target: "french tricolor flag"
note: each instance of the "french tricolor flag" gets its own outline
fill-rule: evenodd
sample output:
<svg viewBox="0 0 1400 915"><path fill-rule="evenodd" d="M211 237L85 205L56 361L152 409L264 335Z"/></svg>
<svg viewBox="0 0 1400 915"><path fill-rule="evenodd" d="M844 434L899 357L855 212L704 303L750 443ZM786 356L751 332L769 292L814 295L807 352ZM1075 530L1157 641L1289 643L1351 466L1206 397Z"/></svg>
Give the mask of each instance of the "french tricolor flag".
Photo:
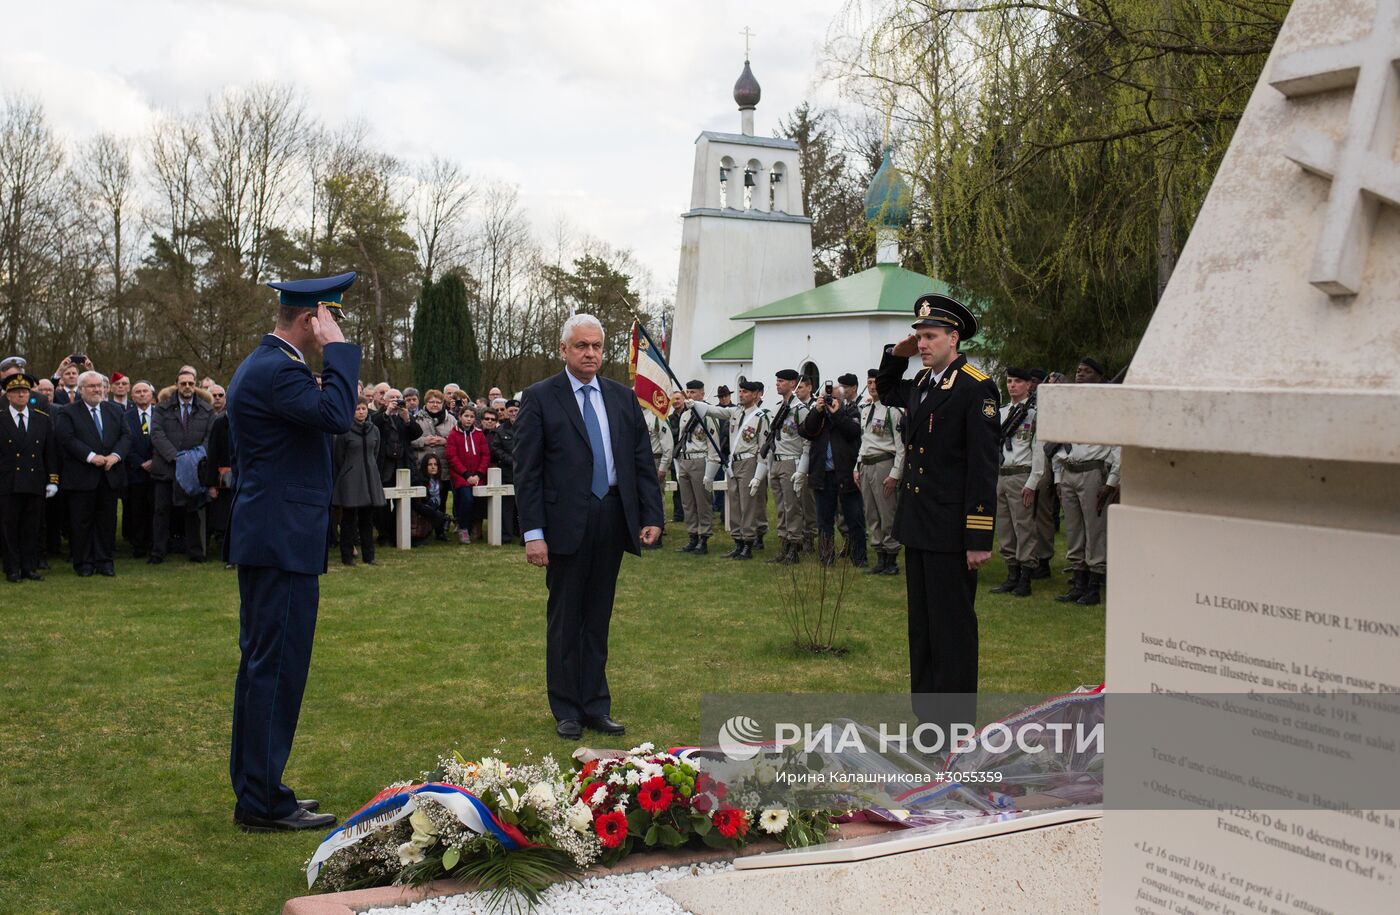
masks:
<svg viewBox="0 0 1400 915"><path fill-rule="evenodd" d="M659 348L655 344L641 322L633 320L629 350L629 376L633 379L634 391L640 404L661 418L665 418L671 410L672 375Z"/></svg>

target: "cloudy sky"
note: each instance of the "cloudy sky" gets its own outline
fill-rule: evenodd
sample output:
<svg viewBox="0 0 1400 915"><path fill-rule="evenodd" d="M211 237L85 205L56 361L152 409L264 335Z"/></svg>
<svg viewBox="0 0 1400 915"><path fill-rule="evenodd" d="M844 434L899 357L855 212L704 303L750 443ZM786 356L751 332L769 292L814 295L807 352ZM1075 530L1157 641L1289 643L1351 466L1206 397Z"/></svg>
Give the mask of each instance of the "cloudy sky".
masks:
<svg viewBox="0 0 1400 915"><path fill-rule="evenodd" d="M687 207L695 137L700 129L739 130L731 88L742 67L745 25L753 29L753 69L763 88L756 132L770 135L778 120L805 98L832 101L836 92L817 80L825 45L845 0L790 0L768 4L555 0L123 0L49 0L45 3L7 3L0 39L0 88L40 98L57 130L77 140L100 130L138 135L162 109L195 110L222 87L260 80L285 81L304 88L311 111L330 127L363 117L379 146L413 164L436 154L460 161L474 178L517 183L532 222L541 234L562 214L577 230L633 251L653 275L655 292L666 294L674 286L681 229L679 214Z"/></svg>

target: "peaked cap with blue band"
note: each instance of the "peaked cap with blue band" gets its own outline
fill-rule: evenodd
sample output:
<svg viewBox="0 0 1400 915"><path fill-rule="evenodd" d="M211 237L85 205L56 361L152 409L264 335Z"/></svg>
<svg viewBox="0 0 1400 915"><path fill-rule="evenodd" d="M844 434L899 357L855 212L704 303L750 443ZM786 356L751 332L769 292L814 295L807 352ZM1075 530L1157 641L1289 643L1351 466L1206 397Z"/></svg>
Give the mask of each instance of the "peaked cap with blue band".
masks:
<svg viewBox="0 0 1400 915"><path fill-rule="evenodd" d="M313 308L324 302L329 307L337 311L341 310L342 294L356 281L357 273L352 271L335 276L284 282L270 282L265 285L279 292L279 304L285 306Z"/></svg>

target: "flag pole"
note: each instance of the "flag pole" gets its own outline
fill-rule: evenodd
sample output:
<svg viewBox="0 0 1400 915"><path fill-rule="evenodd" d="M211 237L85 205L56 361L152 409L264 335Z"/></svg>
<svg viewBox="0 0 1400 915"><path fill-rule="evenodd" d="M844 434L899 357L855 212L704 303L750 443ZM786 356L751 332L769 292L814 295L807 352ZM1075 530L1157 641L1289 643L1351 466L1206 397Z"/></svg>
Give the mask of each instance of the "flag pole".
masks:
<svg viewBox="0 0 1400 915"><path fill-rule="evenodd" d="M623 295L622 301L633 315L635 324L652 350L656 352L658 360L663 368L678 390L683 392L686 388L679 380L670 367L668 361L656 345L641 319L634 305ZM716 454L722 454L721 448L706 424L702 421L700 425L710 443L714 447Z"/></svg>

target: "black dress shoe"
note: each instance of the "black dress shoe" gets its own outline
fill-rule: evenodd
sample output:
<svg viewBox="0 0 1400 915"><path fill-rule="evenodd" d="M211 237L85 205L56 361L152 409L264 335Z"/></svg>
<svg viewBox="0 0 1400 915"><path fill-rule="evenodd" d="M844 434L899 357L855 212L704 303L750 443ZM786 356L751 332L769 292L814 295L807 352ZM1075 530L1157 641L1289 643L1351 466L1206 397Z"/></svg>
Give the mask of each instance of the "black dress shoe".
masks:
<svg viewBox="0 0 1400 915"><path fill-rule="evenodd" d="M13 583L19 583L23 580L19 573L7 573L6 576L7 581Z"/></svg>
<svg viewBox="0 0 1400 915"><path fill-rule="evenodd" d="M338 819L332 814L314 813L299 807L292 813L285 817L277 819L258 817L235 808L234 821L246 832L264 833L269 832L315 830L324 829L335 825Z"/></svg>
<svg viewBox="0 0 1400 915"><path fill-rule="evenodd" d="M45 578L36 571L31 571L22 573L22 578L26 580L37 581L43 581Z"/></svg>
<svg viewBox="0 0 1400 915"><path fill-rule="evenodd" d="M319 810L319 801L315 799L298 799L297 803L300 809L310 812L314 812Z"/></svg>
<svg viewBox="0 0 1400 915"><path fill-rule="evenodd" d="M564 719L557 722L556 727L556 732L561 738L573 740L577 740L581 738L582 728L579 721L574 719Z"/></svg>
<svg viewBox="0 0 1400 915"><path fill-rule="evenodd" d="M147 559L147 564L161 564L164 560L164 555L151 554Z"/></svg>
<svg viewBox="0 0 1400 915"><path fill-rule="evenodd" d="M115 577L115 572L113 566L109 565L105 565L98 567L97 572L102 575L108 577Z"/></svg>
<svg viewBox="0 0 1400 915"><path fill-rule="evenodd" d="M89 577L93 575L95 570L90 566L75 567L76 574L80 577Z"/></svg>
<svg viewBox="0 0 1400 915"><path fill-rule="evenodd" d="M625 726L608 715L588 717L584 719L584 724L589 728L611 736L619 736L625 733Z"/></svg>

